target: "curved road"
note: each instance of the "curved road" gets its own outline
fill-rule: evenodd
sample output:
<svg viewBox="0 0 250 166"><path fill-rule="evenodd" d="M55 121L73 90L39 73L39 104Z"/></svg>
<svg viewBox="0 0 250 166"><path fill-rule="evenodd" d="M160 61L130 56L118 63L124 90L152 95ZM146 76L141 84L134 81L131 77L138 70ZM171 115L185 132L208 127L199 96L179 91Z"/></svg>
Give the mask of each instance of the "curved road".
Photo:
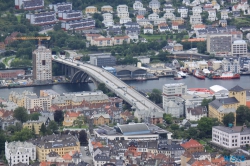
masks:
<svg viewBox="0 0 250 166"><path fill-rule="evenodd" d="M115 93L137 109L140 110L153 110L161 112L163 111L161 108L144 96L116 77L112 74L105 70L96 66L95 66L77 61L71 61L59 58L55 59L54 57L53 60L67 65L76 68L85 72L91 77L98 81L99 82L105 83L106 87L113 91ZM76 65L79 64L79 66Z"/></svg>

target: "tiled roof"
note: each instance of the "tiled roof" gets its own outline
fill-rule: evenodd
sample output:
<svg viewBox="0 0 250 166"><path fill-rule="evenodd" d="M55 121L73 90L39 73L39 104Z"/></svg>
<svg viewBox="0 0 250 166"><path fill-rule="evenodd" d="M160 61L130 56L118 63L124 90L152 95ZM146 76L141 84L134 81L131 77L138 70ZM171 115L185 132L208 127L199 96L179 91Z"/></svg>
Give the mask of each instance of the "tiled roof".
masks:
<svg viewBox="0 0 250 166"><path fill-rule="evenodd" d="M96 38L92 40L99 41L112 40L111 38L110 38Z"/></svg>
<svg viewBox="0 0 250 166"><path fill-rule="evenodd" d="M210 103L208 104L211 106L215 108L216 109L217 109L223 105L230 104L240 103L239 102L235 97L228 97L230 98L217 99L213 101Z"/></svg>
<svg viewBox="0 0 250 166"><path fill-rule="evenodd" d="M75 112L68 112L67 111L66 116L73 117L78 117L79 115L79 113Z"/></svg>
<svg viewBox="0 0 250 166"><path fill-rule="evenodd" d="M62 158L65 160L72 160L72 157L68 154L70 153L66 153Z"/></svg>
<svg viewBox="0 0 250 166"><path fill-rule="evenodd" d="M128 36L118 36L114 37L114 39L128 39L130 37Z"/></svg>
<svg viewBox="0 0 250 166"><path fill-rule="evenodd" d="M211 162L207 160L199 160L201 161L196 161L190 166L210 166L211 164Z"/></svg>
<svg viewBox="0 0 250 166"><path fill-rule="evenodd" d="M86 34L86 36L93 37L98 37L102 35L98 34Z"/></svg>
<svg viewBox="0 0 250 166"><path fill-rule="evenodd" d="M186 149L196 147L203 147L199 142L193 139L190 139L189 141L183 144L180 145Z"/></svg>
<svg viewBox="0 0 250 166"><path fill-rule="evenodd" d="M244 91L246 90L244 89L238 85L236 85L236 86L230 89L229 91L239 92Z"/></svg>
<svg viewBox="0 0 250 166"><path fill-rule="evenodd" d="M192 115L202 115L207 113L207 110L205 106L200 106L192 108L187 108L188 114L190 111Z"/></svg>

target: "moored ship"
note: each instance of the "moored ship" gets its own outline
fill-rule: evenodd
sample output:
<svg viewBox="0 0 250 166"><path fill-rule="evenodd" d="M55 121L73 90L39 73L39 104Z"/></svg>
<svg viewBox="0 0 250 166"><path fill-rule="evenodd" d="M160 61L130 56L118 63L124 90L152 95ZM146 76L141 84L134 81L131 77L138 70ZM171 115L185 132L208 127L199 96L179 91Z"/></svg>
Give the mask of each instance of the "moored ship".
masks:
<svg viewBox="0 0 250 166"><path fill-rule="evenodd" d="M225 72L221 74L216 74L211 77L213 79L240 79L240 74L237 73L235 74L231 72Z"/></svg>
<svg viewBox="0 0 250 166"><path fill-rule="evenodd" d="M205 78L206 77L202 74L201 74L199 70L194 70L193 72L193 76L197 77L196 78L204 80Z"/></svg>

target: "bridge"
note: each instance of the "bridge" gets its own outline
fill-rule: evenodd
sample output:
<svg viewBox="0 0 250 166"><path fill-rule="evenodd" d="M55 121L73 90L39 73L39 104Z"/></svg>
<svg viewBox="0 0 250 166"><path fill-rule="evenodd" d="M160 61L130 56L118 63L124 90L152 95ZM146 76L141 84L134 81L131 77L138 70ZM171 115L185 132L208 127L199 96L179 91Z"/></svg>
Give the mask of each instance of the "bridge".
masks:
<svg viewBox="0 0 250 166"><path fill-rule="evenodd" d="M150 110L158 112L163 112L162 108L161 108L140 93L112 74L105 70L96 66L90 65L92 64L84 63L79 61L67 59L64 59L53 56L53 61L58 63L63 64L62 69L63 70L64 70L66 74L71 75L71 82L86 82L91 78L94 82L105 83L106 87L112 91L128 103L136 110L141 111L146 110L146 111Z"/></svg>

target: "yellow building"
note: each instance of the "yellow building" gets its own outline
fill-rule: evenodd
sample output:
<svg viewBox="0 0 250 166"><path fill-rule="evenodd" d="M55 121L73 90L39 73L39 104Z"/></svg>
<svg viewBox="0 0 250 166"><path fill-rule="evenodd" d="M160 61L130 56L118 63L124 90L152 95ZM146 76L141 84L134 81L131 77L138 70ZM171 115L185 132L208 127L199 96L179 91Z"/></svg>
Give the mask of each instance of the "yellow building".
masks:
<svg viewBox="0 0 250 166"><path fill-rule="evenodd" d="M97 8L94 6L89 6L87 7L86 7L85 11L86 15L87 13L92 14L97 13Z"/></svg>
<svg viewBox="0 0 250 166"><path fill-rule="evenodd" d="M221 66L222 62L220 61L212 61L211 64L212 62L212 67L214 71L219 70L217 69L221 68Z"/></svg>
<svg viewBox="0 0 250 166"><path fill-rule="evenodd" d="M21 93L16 92L12 91L9 95L9 101L11 101L15 103L20 107L25 107L26 105L26 96L30 95L31 96L36 96L36 94L32 92L26 91L26 90Z"/></svg>
<svg viewBox="0 0 250 166"><path fill-rule="evenodd" d="M223 117L227 114L231 112L234 113L235 119L234 125L236 125L236 112L237 108L241 105L246 105L246 90L237 85L238 86L236 86L229 90L229 96L228 98L218 99L215 100L210 103L209 104L209 117L216 118L221 122L223 121Z"/></svg>
<svg viewBox="0 0 250 166"><path fill-rule="evenodd" d="M63 126L73 126L73 123L77 118L80 114L76 112L68 112L64 114L64 117Z"/></svg>
<svg viewBox="0 0 250 166"><path fill-rule="evenodd" d="M93 120L93 124L96 125L102 125L109 124L109 118L110 120L109 114L96 114L92 116L91 119Z"/></svg>
<svg viewBox="0 0 250 166"><path fill-rule="evenodd" d="M101 12L108 12L113 13L113 7L109 5L106 5L101 7Z"/></svg>
<svg viewBox="0 0 250 166"><path fill-rule="evenodd" d="M43 123L42 121L28 121L24 123L23 124L23 128L27 128L31 130L32 130L32 129L34 125L35 134L39 134L40 133L40 129Z"/></svg>
<svg viewBox="0 0 250 166"><path fill-rule="evenodd" d="M60 135L52 134L54 135L50 135L36 138L36 139L30 141L35 145L36 145L36 149L38 161L46 161L46 155L53 151L56 152L62 157L67 153L69 153L72 151L76 151L80 152L80 143L77 137L72 135L63 135L65 134Z"/></svg>

